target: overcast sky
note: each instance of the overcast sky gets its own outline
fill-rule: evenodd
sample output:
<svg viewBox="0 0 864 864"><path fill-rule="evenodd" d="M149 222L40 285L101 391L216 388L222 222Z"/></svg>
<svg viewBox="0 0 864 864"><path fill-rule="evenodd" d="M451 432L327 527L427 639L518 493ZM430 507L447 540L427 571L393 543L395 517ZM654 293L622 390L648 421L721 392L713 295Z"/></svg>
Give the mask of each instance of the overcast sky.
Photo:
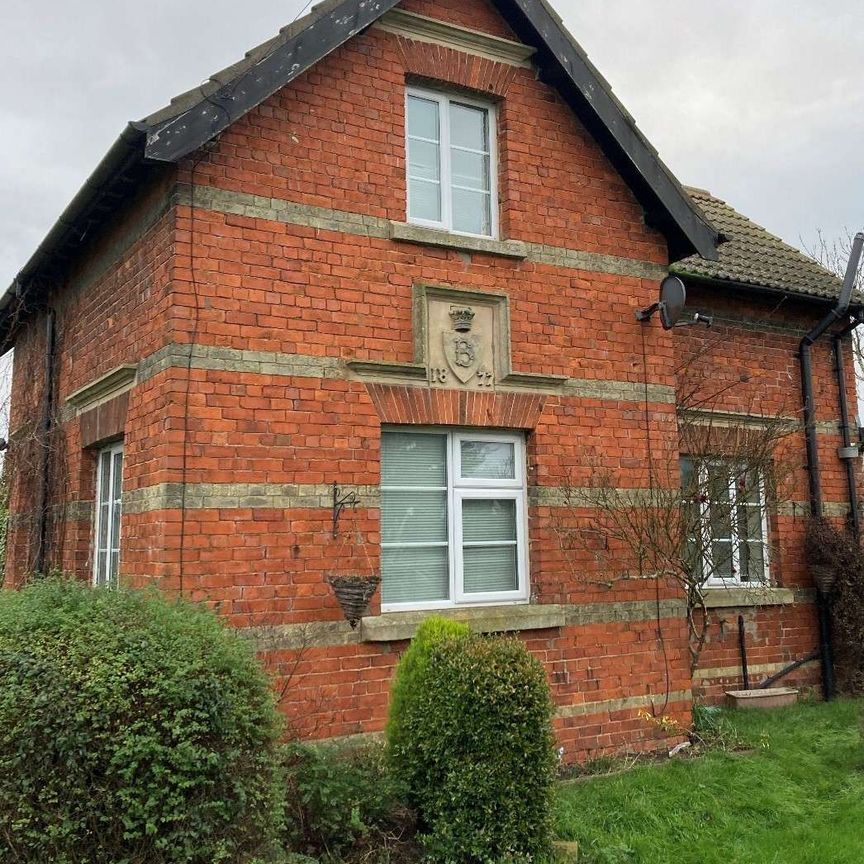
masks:
<svg viewBox="0 0 864 864"><path fill-rule="evenodd" d="M724 0L553 0L568 26L680 180L708 189L791 243L811 242L820 227L829 237L864 227L864 4L861 0ZM233 0L102 0L33 0L29 3L4 3L0 29L0 202L0 291L6 287L129 119L138 119L234 60L293 19L305 0L258 0L239 4Z"/></svg>

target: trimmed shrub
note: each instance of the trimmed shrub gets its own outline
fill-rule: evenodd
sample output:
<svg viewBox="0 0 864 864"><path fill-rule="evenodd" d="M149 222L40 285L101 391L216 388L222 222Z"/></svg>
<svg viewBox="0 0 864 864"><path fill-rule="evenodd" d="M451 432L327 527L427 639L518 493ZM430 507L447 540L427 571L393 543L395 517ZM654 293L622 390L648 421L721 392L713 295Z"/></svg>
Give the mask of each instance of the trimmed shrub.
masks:
<svg viewBox="0 0 864 864"><path fill-rule="evenodd" d="M10 861L64 864L120 864L241 862L269 854L278 831L280 793L276 755L280 726L269 684L248 643L218 621L214 614L187 603L168 600L156 592L91 588L77 582L49 579L16 591L0 592L0 833Z"/></svg>
<svg viewBox="0 0 864 864"><path fill-rule="evenodd" d="M410 708L404 722L402 751L395 755L397 761L413 757L411 798L420 813L420 837L431 860L445 864L492 864L543 859L550 855L551 799L556 762L551 724L553 708L544 670L518 639L492 639L464 635L433 640L424 650L424 664L414 680Z"/></svg>
<svg viewBox="0 0 864 864"><path fill-rule="evenodd" d="M412 725L412 719L424 682L424 676L429 660L429 653L434 645L447 638L470 638L471 629L464 623L433 616L425 620L418 628L408 648L401 657L394 673L391 685L386 737L393 772L409 792L413 787L413 774L416 763L415 743L406 730Z"/></svg>
<svg viewBox="0 0 864 864"><path fill-rule="evenodd" d="M401 800L401 789L389 773L381 744L355 748L293 742L284 748L285 781L286 785L284 830L286 848L316 856L339 856L361 845L374 844L379 839L401 836L410 820Z"/></svg>

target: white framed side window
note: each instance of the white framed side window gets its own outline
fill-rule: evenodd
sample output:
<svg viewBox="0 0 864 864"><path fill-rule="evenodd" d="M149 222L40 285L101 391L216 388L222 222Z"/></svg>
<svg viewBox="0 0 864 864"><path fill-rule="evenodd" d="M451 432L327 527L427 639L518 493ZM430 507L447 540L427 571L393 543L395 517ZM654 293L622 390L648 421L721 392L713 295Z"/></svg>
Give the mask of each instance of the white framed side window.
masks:
<svg viewBox="0 0 864 864"><path fill-rule="evenodd" d="M705 458L681 457L682 482L691 530L688 544L697 574L706 586L751 585L767 584L770 579L770 554L766 497L764 478L744 464L720 458Z"/></svg>
<svg viewBox="0 0 864 864"><path fill-rule="evenodd" d="M406 148L408 219L410 223L466 235L498 238L498 225L496 111L494 105L459 96L408 87L406 101Z"/></svg>
<svg viewBox="0 0 864 864"><path fill-rule="evenodd" d="M123 443L119 442L100 449L97 454L95 530L93 564L93 581L96 586L116 585L119 568L122 497Z"/></svg>
<svg viewBox="0 0 864 864"><path fill-rule="evenodd" d="M382 431L381 483L382 611L431 609L465 605L528 601L527 526L524 436L510 433L473 433L461 431L394 427Z"/></svg>

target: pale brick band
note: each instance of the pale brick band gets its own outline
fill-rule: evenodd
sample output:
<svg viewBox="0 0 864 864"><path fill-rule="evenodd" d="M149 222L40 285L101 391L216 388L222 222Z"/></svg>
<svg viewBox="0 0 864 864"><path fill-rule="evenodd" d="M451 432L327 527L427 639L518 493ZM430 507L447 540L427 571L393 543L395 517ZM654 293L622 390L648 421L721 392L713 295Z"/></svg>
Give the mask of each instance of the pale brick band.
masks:
<svg viewBox="0 0 864 864"><path fill-rule="evenodd" d="M245 628L238 631L253 641L257 649L263 651L297 651L305 649L361 644L365 642L363 628L352 630L347 622L341 621L318 621L259 627ZM581 604L561 604L550 608L563 611L563 625L554 626L577 627L600 624L650 622L657 618L657 606L654 600ZM489 614L496 616L492 628L476 627L479 632L519 632L523 618L519 611L542 609L542 603L535 606L488 607ZM683 618L686 604L680 600L663 600L660 605L660 619ZM393 641L403 641L410 636L400 632ZM480 617L487 611L486 607L478 607L475 611ZM509 612L511 618L509 623L501 617ZM398 617L397 613L382 617Z"/></svg>
<svg viewBox="0 0 864 864"><path fill-rule="evenodd" d="M194 187L194 207L224 214L229 214L385 240L393 238L390 220L339 210L296 203L282 199L259 196L207 186ZM525 243L526 260L552 266L628 277L661 280L669 270L660 264L615 256L541 244ZM189 205L193 202L193 196L188 186L178 187L176 198L178 203ZM459 237L453 236L449 245L457 249L463 247ZM485 251L495 254L495 241L486 241ZM506 256L508 247L505 240L500 247ZM445 236L439 233L439 246Z"/></svg>
<svg viewBox="0 0 864 864"><path fill-rule="evenodd" d="M237 349L199 344L189 344L174 343L165 346L141 360L138 366L138 383L143 382L166 370L174 368L185 368L293 377L351 380L356 376L349 370L346 361L333 357ZM551 395L556 392L568 397L625 402L641 402L645 396L644 384L622 381L586 379L564 379L559 387L539 386L535 388L526 383L518 386L498 385L495 392L536 392L540 394ZM651 403L675 404L674 388L666 385L648 384L648 398ZM419 386L426 390L425 375Z"/></svg>

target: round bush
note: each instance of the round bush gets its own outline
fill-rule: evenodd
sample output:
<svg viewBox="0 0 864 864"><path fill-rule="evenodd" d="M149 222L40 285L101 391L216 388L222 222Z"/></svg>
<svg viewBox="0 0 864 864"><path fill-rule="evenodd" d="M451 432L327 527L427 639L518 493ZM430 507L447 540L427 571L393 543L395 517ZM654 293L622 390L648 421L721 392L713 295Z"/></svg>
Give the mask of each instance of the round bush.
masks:
<svg viewBox="0 0 864 864"><path fill-rule="evenodd" d="M517 639L491 639L465 635L434 640L426 649L426 660L413 688L411 709L405 716L401 752L393 755L398 765L412 758L413 764L409 769L411 796L421 819L421 838L430 859L445 864L498 864L509 861L535 861L550 854L551 797L555 766L554 741L551 725L553 708L543 668Z"/></svg>
<svg viewBox="0 0 864 864"><path fill-rule="evenodd" d="M118 864L242 862L268 853L278 828L279 787L276 753L280 728L269 684L248 643L219 622L214 614L187 603L168 600L156 592L91 588L73 581L48 580L17 591L0 591L0 833L10 861L64 864Z"/></svg>
<svg viewBox="0 0 864 864"><path fill-rule="evenodd" d="M413 738L406 733L412 722L411 718L417 707L431 648L446 638L468 638L471 634L470 628L463 623L433 616L424 621L418 628L409 646L400 659L392 679L386 731L387 748L393 772L409 791L413 786L413 773L416 766L416 757Z"/></svg>

